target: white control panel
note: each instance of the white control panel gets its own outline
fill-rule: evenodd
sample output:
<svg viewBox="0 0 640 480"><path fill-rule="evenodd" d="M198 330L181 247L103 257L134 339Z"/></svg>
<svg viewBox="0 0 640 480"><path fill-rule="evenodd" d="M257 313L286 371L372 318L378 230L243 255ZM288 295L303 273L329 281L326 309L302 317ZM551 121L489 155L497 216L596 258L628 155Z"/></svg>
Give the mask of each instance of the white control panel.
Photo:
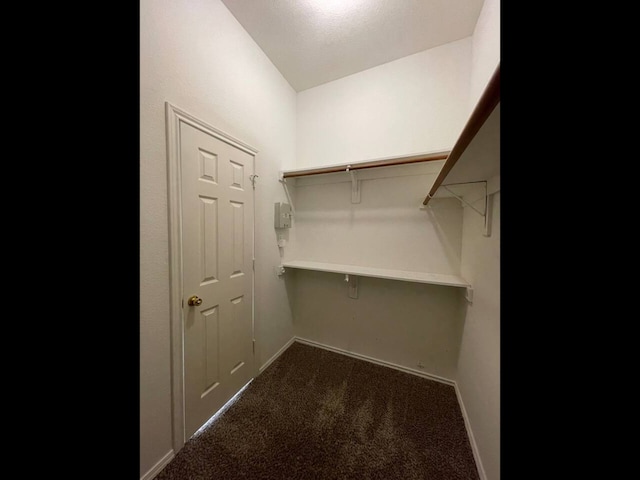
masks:
<svg viewBox="0 0 640 480"><path fill-rule="evenodd" d="M291 205L285 203L278 202L274 204L275 207L274 212L275 228L291 228Z"/></svg>

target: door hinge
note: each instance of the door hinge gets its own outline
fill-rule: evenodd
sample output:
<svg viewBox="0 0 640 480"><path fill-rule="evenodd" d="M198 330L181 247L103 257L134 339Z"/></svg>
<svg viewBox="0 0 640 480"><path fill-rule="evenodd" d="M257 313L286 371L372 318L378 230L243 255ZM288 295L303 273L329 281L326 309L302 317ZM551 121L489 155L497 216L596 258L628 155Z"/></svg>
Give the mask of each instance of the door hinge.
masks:
<svg viewBox="0 0 640 480"><path fill-rule="evenodd" d="M182 299L181 302L181 307L184 308L184 299Z"/></svg>
<svg viewBox="0 0 640 480"><path fill-rule="evenodd" d="M255 259L256 258L252 259L252 266L254 272L255 270Z"/></svg>
<svg viewBox="0 0 640 480"><path fill-rule="evenodd" d="M255 354L255 340L253 340L252 342L253 346L252 344L253 348L253 354Z"/></svg>

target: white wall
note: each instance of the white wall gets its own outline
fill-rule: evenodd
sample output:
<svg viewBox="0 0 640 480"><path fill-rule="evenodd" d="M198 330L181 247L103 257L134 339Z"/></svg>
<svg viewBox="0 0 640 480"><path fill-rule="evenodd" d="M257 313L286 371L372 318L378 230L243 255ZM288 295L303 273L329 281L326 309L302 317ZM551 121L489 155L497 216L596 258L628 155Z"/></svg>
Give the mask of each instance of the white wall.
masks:
<svg viewBox="0 0 640 480"><path fill-rule="evenodd" d="M351 178L343 173L296 179L294 203L295 213L292 228L293 241L284 250L285 260L303 260L445 274L460 274L460 264L462 224L462 211L459 201L451 198L435 200L430 208L422 209L422 202L434 181L444 162L439 161L419 164L358 171L361 188L361 203L351 203Z"/></svg>
<svg viewBox="0 0 640 480"><path fill-rule="evenodd" d="M471 64L471 36L330 82L298 93L297 114L297 147L295 164L283 164L284 168L315 166L430 151L451 149L467 119Z"/></svg>
<svg viewBox="0 0 640 480"><path fill-rule="evenodd" d="M284 248L285 260L302 260L447 274L460 274L462 227L462 209L458 200L452 198L434 199L426 210L419 207L443 164L443 161L357 172L361 182L361 203L351 204L351 183L348 176L342 173L297 179L294 197L295 214L288 246ZM287 269L285 275L294 311L295 334L302 338L453 380L456 368L464 316L460 309L462 289L450 287L359 277L359 299L348 298L348 287L343 275Z"/></svg>
<svg viewBox="0 0 640 480"><path fill-rule="evenodd" d="M285 280L290 286L294 304L295 334L300 337L337 348L452 380L456 379L456 367L464 319L460 309L464 289L451 287L364 277L358 278L358 299L348 298L348 285L341 274L300 270L288 269Z"/></svg>
<svg viewBox="0 0 640 480"><path fill-rule="evenodd" d="M259 179L256 195L256 332L258 365L264 364L293 334L291 313L285 287L272 272L279 259L273 224L273 202L286 200L276 178L282 162L293 163L295 154L296 93L219 0L143 0L140 5L140 65L141 71L140 150L140 244L141 279L140 292L140 475L144 474L172 449L171 422L169 291L166 151L164 102L168 101L258 149L256 169Z"/></svg>
<svg viewBox="0 0 640 480"><path fill-rule="evenodd" d="M477 22L472 39L471 76L469 103L470 112L474 107L485 88L500 61L500 0L484 0L484 4Z"/></svg>
<svg viewBox="0 0 640 480"><path fill-rule="evenodd" d="M283 168L314 166L451 149L467 118L471 63L471 37L425 51L298 93L296 163ZM456 200L438 200L426 211L419 208L443 162L419 166L386 168L382 171L388 176L396 169L414 170L403 176L362 181L361 204L350 204L350 183L326 184L328 175L316 180L298 180L294 198L296 216L289 236L291 244L284 254L287 259L310 260L442 273L460 273L462 209ZM356 300L347 298L346 284L337 275L298 271L288 280L293 296L296 335L315 341L412 368L421 362L425 372L453 379L461 336L460 289L360 278L361 297ZM357 175L363 178L368 175L361 171Z"/></svg>
<svg viewBox="0 0 640 480"><path fill-rule="evenodd" d="M483 217L468 208L464 208L462 257L462 274L474 287L473 305L467 306L467 310L458 363L458 386L481 458L483 466L489 480L496 480L500 478L500 192L493 196L491 237L483 237ZM475 204L476 208L482 208L481 205Z"/></svg>
<svg viewBox="0 0 640 480"><path fill-rule="evenodd" d="M467 310L458 366L458 385L485 472L488 480L500 480L500 193L496 193L493 200L493 220L491 237L482 236L483 219L468 208L464 208L461 267L463 276L474 285L474 303ZM473 108L500 60L500 0L485 0L473 37L472 70L470 104Z"/></svg>

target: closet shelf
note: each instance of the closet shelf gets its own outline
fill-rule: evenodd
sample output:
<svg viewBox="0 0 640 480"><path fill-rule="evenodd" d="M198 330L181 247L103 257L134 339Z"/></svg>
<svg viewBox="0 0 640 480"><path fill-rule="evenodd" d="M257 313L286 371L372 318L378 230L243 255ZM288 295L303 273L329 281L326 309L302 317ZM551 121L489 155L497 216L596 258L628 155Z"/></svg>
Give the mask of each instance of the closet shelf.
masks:
<svg viewBox="0 0 640 480"><path fill-rule="evenodd" d="M359 161L348 163L336 164L323 167L315 167L285 170L281 171L281 179L313 175L351 171L371 168L410 164L414 163L431 161L444 160L450 155L450 151L447 150L403 156L393 157L387 157L373 160Z"/></svg>
<svg viewBox="0 0 640 480"><path fill-rule="evenodd" d="M500 64L496 69L447 158L440 172L424 200L422 205L427 205L430 199L434 197L439 187L446 181L448 185L486 181L493 177L499 175L500 143Z"/></svg>
<svg viewBox="0 0 640 480"><path fill-rule="evenodd" d="M281 263L283 267L335 273L370 277L431 284L468 288L471 286L466 280L459 276L455 275L429 273L357 266L318 262L296 260Z"/></svg>

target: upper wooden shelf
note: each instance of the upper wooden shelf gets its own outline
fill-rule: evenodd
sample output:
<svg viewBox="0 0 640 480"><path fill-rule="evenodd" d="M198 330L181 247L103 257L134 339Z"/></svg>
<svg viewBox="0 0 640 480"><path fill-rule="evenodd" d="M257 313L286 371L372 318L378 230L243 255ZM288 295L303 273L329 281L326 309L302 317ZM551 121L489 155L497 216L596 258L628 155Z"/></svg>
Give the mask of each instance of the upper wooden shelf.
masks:
<svg viewBox="0 0 640 480"><path fill-rule="evenodd" d="M440 151L393 157L389 157L378 159L338 164L322 167L315 167L285 170L282 171L282 178L287 178L323 174L350 171L372 168L399 165L441 160L447 159L450 155L450 150Z"/></svg>
<svg viewBox="0 0 640 480"><path fill-rule="evenodd" d="M499 175L500 164L500 66L499 63L495 71L444 164L439 174L422 204L426 205L446 179L448 185L459 183L469 183L487 180L492 177Z"/></svg>
<svg viewBox="0 0 640 480"><path fill-rule="evenodd" d="M322 167L314 167L285 170L281 171L281 179L359 170L364 169L442 160L446 160L422 205L426 205L446 179L448 185L459 183L468 183L487 180L492 177L499 175L500 167L500 63L496 69L452 149L432 152L330 165Z"/></svg>

